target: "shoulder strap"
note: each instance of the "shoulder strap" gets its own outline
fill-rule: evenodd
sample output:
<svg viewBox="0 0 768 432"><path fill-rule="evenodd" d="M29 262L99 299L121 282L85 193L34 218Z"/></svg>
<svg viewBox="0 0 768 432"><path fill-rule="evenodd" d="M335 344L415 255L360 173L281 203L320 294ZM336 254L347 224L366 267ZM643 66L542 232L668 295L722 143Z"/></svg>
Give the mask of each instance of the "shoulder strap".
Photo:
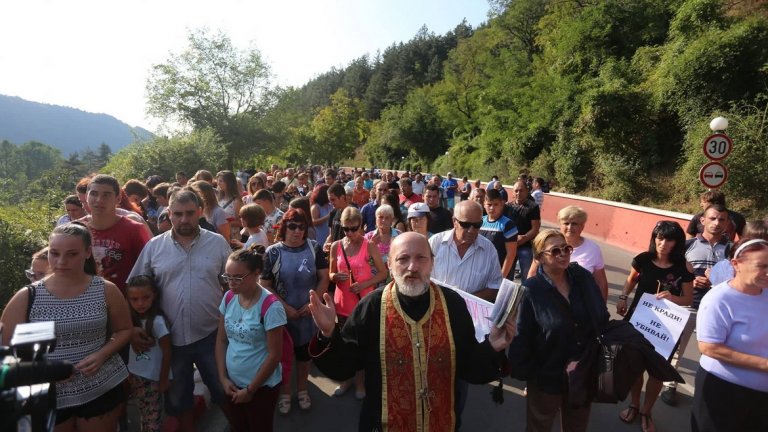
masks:
<svg viewBox="0 0 768 432"><path fill-rule="evenodd" d="M228 290L225 294L225 308L230 303L234 296L234 293L230 290Z"/></svg>
<svg viewBox="0 0 768 432"><path fill-rule="evenodd" d="M355 282L353 271L350 264L346 253L344 249L343 240L344 239L340 240L339 241L339 248L341 249L346 265L347 265L350 278L352 284L356 283Z"/></svg>
<svg viewBox="0 0 768 432"><path fill-rule="evenodd" d="M308 244L314 260L316 259L316 250L315 250L317 243L315 240L311 239L307 239Z"/></svg>
<svg viewBox="0 0 768 432"><path fill-rule="evenodd" d="M238 197L234 197L223 206L221 206L222 209L227 207L234 202L234 200Z"/></svg>
<svg viewBox="0 0 768 432"><path fill-rule="evenodd" d="M30 322L30 317L32 306L34 302L36 295L36 289L35 291L34 285L30 284L26 286L28 293L28 303L26 313L26 322Z"/></svg>
<svg viewBox="0 0 768 432"><path fill-rule="evenodd" d="M277 296L271 293L264 299L261 309L261 315L260 313L262 324L263 324L265 316L270 306L278 300Z"/></svg>

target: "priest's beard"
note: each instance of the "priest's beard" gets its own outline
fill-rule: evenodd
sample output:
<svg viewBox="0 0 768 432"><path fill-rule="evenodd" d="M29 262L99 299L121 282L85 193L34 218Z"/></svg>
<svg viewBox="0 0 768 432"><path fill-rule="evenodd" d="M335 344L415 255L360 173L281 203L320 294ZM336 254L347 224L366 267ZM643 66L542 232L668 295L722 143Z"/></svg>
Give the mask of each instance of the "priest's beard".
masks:
<svg viewBox="0 0 768 432"><path fill-rule="evenodd" d="M404 295L410 297L416 297L426 292L429 284L429 275L425 276L418 273L406 273L402 275L393 275L398 291Z"/></svg>

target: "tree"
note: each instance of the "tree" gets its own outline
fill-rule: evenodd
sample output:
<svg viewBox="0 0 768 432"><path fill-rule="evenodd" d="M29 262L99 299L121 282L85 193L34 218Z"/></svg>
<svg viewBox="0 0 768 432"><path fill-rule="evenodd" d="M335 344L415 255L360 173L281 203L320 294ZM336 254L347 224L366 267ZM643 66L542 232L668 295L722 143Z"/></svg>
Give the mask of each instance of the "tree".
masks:
<svg viewBox="0 0 768 432"><path fill-rule="evenodd" d="M35 179L43 172L50 169L63 160L59 150L42 143L34 141L30 141L22 145L18 148L18 154L21 160L24 161L24 171L28 179Z"/></svg>
<svg viewBox="0 0 768 432"><path fill-rule="evenodd" d="M308 155L312 161L332 164L351 157L357 147L361 145L365 133L364 122L361 118L362 112L362 106L359 100L350 98L345 89L341 89L332 95L330 105L320 110L311 123L312 134L316 144L313 149L308 149Z"/></svg>
<svg viewBox="0 0 768 432"><path fill-rule="evenodd" d="M260 117L271 104L270 80L270 70L256 47L240 51L235 48L227 35L220 31L212 35L204 29L190 32L188 36L189 46L180 54L172 54L166 63L154 65L146 86L148 98L148 113L157 116L165 121L174 120L198 130L210 128L225 141L228 160L231 164L237 152L250 144L250 140L242 132L256 118Z"/></svg>

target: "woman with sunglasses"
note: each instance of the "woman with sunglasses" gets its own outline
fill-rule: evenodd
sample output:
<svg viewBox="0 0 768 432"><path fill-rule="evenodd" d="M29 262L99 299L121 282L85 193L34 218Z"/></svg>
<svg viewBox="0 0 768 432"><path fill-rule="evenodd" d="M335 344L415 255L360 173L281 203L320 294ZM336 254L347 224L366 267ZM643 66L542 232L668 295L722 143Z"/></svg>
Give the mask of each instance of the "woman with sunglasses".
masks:
<svg viewBox="0 0 768 432"><path fill-rule="evenodd" d="M310 340L317 330L308 307L310 291L314 290L320 295L327 291L328 283L328 264L321 246L314 239L308 239L308 229L312 218L299 208L290 208L283 216L279 228L280 241L267 248L265 256L264 270L261 276L261 285L278 295L285 309L288 322L287 327L294 341L294 352L296 364L296 374L298 405L301 410L310 410L312 402L308 392L308 376L311 364L307 348ZM282 382L277 406L280 415L287 415L291 409L291 381Z"/></svg>
<svg viewBox="0 0 768 432"><path fill-rule="evenodd" d="M215 351L216 363L220 380L227 397L221 406L233 431L272 431L275 406L277 402L282 374L280 362L282 354L282 326L286 324L286 312L279 302L263 305L271 293L257 282L262 271L264 246L254 245L252 249L240 249L229 256L221 279L228 284L230 291L222 300L219 308L221 313ZM266 311L262 314L263 307L267 307Z"/></svg>
<svg viewBox="0 0 768 432"><path fill-rule="evenodd" d="M549 229L540 232L533 240L534 257L539 265L537 274L523 282L523 298L518 312L517 327L518 333L509 349L512 377L527 381L526 414L526 429L533 432L550 431L558 412L561 417L561 429L570 432L586 431L588 425L590 406L572 407L568 402L567 392L580 390L568 389L564 378L569 361L580 358L589 344L596 336L597 328L601 328L608 322L609 314L594 278L590 272L570 260L573 249L560 231Z"/></svg>
<svg viewBox="0 0 768 432"><path fill-rule="evenodd" d="M768 402L768 323L765 317L768 306L768 241L761 239L741 240L735 246L732 262L734 277L713 288L701 301L697 318L697 332L698 346L701 353L700 366L696 375L691 420L692 431L768 431L768 418L764 412Z"/></svg>
<svg viewBox="0 0 768 432"><path fill-rule="evenodd" d="M330 278L336 285L334 296L334 303L340 325L346 320L362 297L372 292L377 285L387 279L388 273L378 248L372 243L364 238L364 231L362 227L362 216L358 209L353 207L348 207L343 210L341 217L341 226L346 237L333 243L330 249ZM356 398L361 399L365 398L364 375L362 370L357 372L355 379L356 393ZM348 381L339 385L334 392L334 396L342 396L349 388L352 382Z"/></svg>
<svg viewBox="0 0 768 432"><path fill-rule="evenodd" d="M48 260L48 246L32 254L32 261L29 269L25 269L25 276L29 279L30 283L34 283L44 278L49 272L50 267Z"/></svg>
<svg viewBox="0 0 768 432"><path fill-rule="evenodd" d="M685 233L678 223L671 221L660 221L655 226L651 235L648 251L635 256L632 262L630 271L617 304L617 313L624 316L626 320L631 320L632 315L643 294L648 293L655 295L657 299L666 299L681 306L689 306L693 298L693 269L685 258ZM646 432L655 430L655 425L652 419L651 411L660 393L663 382L649 375L645 390L645 399L640 406L640 398L644 377L641 375L631 389L631 401L628 407L620 413L620 420L626 423L633 423L639 414L641 418L641 429ZM631 306L627 308L627 297L637 287ZM683 353L688 341L681 339L678 349Z"/></svg>

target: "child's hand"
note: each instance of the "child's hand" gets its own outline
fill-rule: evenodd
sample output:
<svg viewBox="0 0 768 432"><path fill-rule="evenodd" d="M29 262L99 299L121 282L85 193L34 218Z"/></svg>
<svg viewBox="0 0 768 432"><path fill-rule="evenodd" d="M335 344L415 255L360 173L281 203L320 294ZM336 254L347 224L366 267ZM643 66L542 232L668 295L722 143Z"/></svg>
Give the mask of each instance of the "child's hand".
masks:
<svg viewBox="0 0 768 432"><path fill-rule="evenodd" d="M155 340L147 335L144 329L140 327L134 327L132 333L130 342L135 352L145 352L149 350L155 344Z"/></svg>
<svg viewBox="0 0 768 432"><path fill-rule="evenodd" d="M236 404L246 403L250 401L251 400L253 396L249 393L248 392L246 388L245 388L237 390L234 395L232 397L232 402Z"/></svg>
<svg viewBox="0 0 768 432"><path fill-rule="evenodd" d="M239 388L232 383L228 378L224 378L220 380L225 393L228 397L233 398L235 394L239 389Z"/></svg>

